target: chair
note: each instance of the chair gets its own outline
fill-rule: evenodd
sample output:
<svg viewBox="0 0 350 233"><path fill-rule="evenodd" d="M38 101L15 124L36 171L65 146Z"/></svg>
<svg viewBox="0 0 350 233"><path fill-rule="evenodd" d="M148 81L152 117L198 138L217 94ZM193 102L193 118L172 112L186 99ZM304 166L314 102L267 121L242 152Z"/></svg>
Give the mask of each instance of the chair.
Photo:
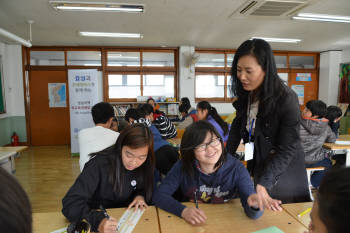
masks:
<svg viewBox="0 0 350 233"><path fill-rule="evenodd" d="M312 201L314 200L311 190L312 186L311 181L311 176L313 172L317 171L321 171L325 169L325 167L321 167L323 166L320 167L306 168L308 183L308 185L310 197Z"/></svg>

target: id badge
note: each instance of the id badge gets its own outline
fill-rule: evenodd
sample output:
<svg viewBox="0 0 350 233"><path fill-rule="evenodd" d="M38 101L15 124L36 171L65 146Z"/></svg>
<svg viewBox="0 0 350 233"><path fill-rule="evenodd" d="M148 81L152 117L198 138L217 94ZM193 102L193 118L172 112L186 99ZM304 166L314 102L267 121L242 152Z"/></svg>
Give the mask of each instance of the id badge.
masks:
<svg viewBox="0 0 350 233"><path fill-rule="evenodd" d="M254 147L254 143L252 142L248 142L250 143L245 143L245 153L244 160L247 161L253 159Z"/></svg>

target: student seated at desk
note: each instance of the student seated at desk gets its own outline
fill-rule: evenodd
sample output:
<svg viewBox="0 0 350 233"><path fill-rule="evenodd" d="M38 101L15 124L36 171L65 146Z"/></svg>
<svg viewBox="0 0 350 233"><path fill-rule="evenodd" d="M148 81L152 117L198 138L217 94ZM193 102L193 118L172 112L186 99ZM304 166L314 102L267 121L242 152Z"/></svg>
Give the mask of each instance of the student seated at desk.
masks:
<svg viewBox="0 0 350 233"><path fill-rule="evenodd" d="M177 129L184 129L191 124L198 121L198 118L196 109L192 108L189 100L186 96L181 99L181 103L179 107L179 111L182 117L180 122L177 127Z"/></svg>
<svg viewBox="0 0 350 233"><path fill-rule="evenodd" d="M205 214L200 208L186 207L172 197L173 193L180 187L182 193L187 199L207 203L223 203L239 196L244 210L248 217L255 219L260 217L263 212L259 210L259 202L257 194L255 192L253 183L248 172L241 162L225 152L222 140L219 134L211 124L205 121L199 121L190 125L186 130L182 138L180 150L183 158L175 164L154 194L153 201L157 207L183 218L188 222L193 225L205 222L206 218Z"/></svg>
<svg viewBox="0 0 350 233"><path fill-rule="evenodd" d="M202 101L197 104L197 112L198 120L206 120L213 125L220 135L220 136L223 140L224 143L226 143L228 139L230 129L230 125L227 124L221 117L218 113L216 109L217 108L212 107L209 102L205 101Z"/></svg>
<svg viewBox="0 0 350 233"><path fill-rule="evenodd" d="M305 159L306 167L310 168L322 166L328 168L332 166L331 160L327 156L327 151L322 147L325 142L332 143L336 141L335 135L332 131L328 124L328 120L324 118L327 112L327 108L325 103L320 100L311 100L306 103L306 107L302 113L302 116L300 128L300 135L301 141L305 154ZM311 183L313 187L318 188L322 179L324 175L325 171L319 171L313 173L311 177Z"/></svg>
<svg viewBox="0 0 350 233"><path fill-rule="evenodd" d="M339 134L338 129L339 131L340 124L340 120L342 116L342 111L339 107L332 105L327 107L327 112L326 117L329 121L329 125L332 130L338 139Z"/></svg>
<svg viewBox="0 0 350 233"><path fill-rule="evenodd" d="M350 218L350 168L341 168L339 169L334 169L330 171L325 175L317 192L316 196L310 216L311 218L311 223L309 225L309 233L350 233L350 226L349 222Z"/></svg>
<svg viewBox="0 0 350 233"><path fill-rule="evenodd" d="M108 219L100 209L100 206L107 208L129 207L146 208L151 199L153 188L154 161L153 144L153 137L151 132L148 128L141 124L134 124L124 129L118 138L115 145L99 152L86 163L85 167L65 196L62 201L63 206L62 213L70 222L78 222L85 218L90 224L93 232L109 232L116 231L117 221L113 218Z"/></svg>

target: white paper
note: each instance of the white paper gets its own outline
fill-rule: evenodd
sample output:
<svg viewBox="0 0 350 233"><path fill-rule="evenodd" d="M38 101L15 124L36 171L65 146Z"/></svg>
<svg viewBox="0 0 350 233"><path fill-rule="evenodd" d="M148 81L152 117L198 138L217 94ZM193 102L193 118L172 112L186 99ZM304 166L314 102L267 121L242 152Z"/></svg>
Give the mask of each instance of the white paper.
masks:
<svg viewBox="0 0 350 233"><path fill-rule="evenodd" d="M350 141L336 141L335 144L344 145L350 145Z"/></svg>
<svg viewBox="0 0 350 233"><path fill-rule="evenodd" d="M131 210L126 210L122 216L119 220L117 226L117 233L131 233L141 217L143 215L144 211L139 209L135 211L134 209L129 209Z"/></svg>
<svg viewBox="0 0 350 233"><path fill-rule="evenodd" d="M247 161L253 159L254 147L254 143L252 142L248 143L246 143L245 146L245 153L244 160Z"/></svg>

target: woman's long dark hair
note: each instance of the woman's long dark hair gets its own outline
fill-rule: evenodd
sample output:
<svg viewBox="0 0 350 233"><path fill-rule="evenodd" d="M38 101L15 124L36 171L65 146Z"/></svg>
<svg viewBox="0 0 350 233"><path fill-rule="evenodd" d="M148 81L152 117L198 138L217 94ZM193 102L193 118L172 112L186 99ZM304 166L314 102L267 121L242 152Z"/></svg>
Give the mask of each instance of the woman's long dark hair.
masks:
<svg viewBox="0 0 350 233"><path fill-rule="evenodd" d="M206 137L208 132L213 136L215 136L220 139L221 143L222 153L218 161L215 165L215 168L223 164L226 160L226 152L221 138L219 133L218 133L213 125L206 121L201 120L193 123L187 127L182 137L180 149L182 162L183 162L183 170L188 176L194 177L194 170L193 168L195 159L195 153L194 151L197 146L203 143Z"/></svg>
<svg viewBox="0 0 350 233"><path fill-rule="evenodd" d="M327 228L328 233L339 233L350 232L350 226L348 223L350 216L350 168L337 168L333 169L326 174L323 179L318 190L316 199L319 208L318 213L321 220Z"/></svg>
<svg viewBox="0 0 350 233"><path fill-rule="evenodd" d="M145 200L149 203L151 200L153 188L153 182L155 162L153 147L153 137L148 127L142 124L136 123L125 128L119 136L116 143L111 149L112 153L109 153L109 158L111 162L111 167L109 171L109 179L113 187L114 191L122 194L126 178L126 170L123 165L121 155L122 157L122 147L127 146L133 149L140 148L146 146L148 147L148 152L146 161L139 167L134 170L137 174L138 183L140 182L142 183L146 193Z"/></svg>
<svg viewBox="0 0 350 233"><path fill-rule="evenodd" d="M208 115L211 115L215 121L219 124L223 131L225 136L227 134L229 130L228 129L228 125L221 117L218 113L216 109L217 108L212 107L209 102L205 101L202 101L197 104L197 109L207 110L208 111Z"/></svg>
<svg viewBox="0 0 350 233"><path fill-rule="evenodd" d="M263 82L258 90L256 90L257 96L256 97L259 101L259 113L261 116L265 116L272 112L276 108L277 102L280 98L286 94L286 90L287 88L279 77L278 75L274 57L270 45L265 41L261 39L251 39L253 40L248 40L242 43L236 51L232 65L231 74L231 91L234 96L238 96L238 100L243 100L248 98L249 91L245 91L240 81L237 76L237 65L240 58L249 55L255 57L258 63L262 68L265 73L265 76Z"/></svg>

